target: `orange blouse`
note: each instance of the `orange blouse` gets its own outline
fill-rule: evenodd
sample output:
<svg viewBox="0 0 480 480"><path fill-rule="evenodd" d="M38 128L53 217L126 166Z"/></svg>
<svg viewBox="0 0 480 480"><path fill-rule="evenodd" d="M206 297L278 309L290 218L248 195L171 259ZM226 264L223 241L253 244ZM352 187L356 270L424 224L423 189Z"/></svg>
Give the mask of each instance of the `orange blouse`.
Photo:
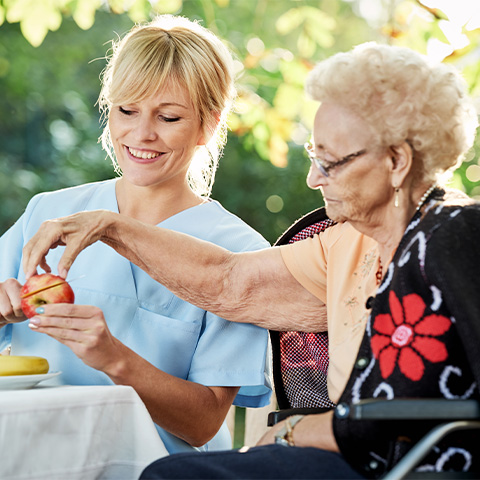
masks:
<svg viewBox="0 0 480 480"><path fill-rule="evenodd" d="M379 268L379 256L377 242L354 229L349 223L337 224L310 238L280 247L283 259L288 269L301 285L327 305L329 344L329 356L330 360L327 380L329 396L333 402L337 402L347 383L362 339L369 312L365 306L367 298L375 293L376 287L376 274Z"/></svg>

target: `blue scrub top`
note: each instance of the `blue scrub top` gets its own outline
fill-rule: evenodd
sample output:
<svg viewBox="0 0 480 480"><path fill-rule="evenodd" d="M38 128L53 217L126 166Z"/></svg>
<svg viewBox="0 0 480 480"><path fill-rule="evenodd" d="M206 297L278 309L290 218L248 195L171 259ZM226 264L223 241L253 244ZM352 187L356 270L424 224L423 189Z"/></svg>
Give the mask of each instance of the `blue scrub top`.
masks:
<svg viewBox="0 0 480 480"><path fill-rule="evenodd" d="M241 386L233 404L246 407L260 407L268 404L271 393L270 364L267 353L268 331L255 326L230 322L181 300L135 265L101 242L97 242L80 253L69 272L76 304L94 305L102 309L109 328L115 337L160 369L177 377L209 386ZM21 265L23 247L36 232L43 221L86 210L107 209L118 213L115 189L116 179L36 195L29 203L24 214L0 239L0 282L13 277L24 283L25 278ZM250 251L268 247L266 240L240 219L226 210L217 201L210 201L181 212L165 220L159 226L182 232L222 246L231 251ZM86 365L67 347L46 335L31 330L25 322L0 328L0 351L10 345L12 355L39 355L48 359L51 371L62 371L61 375L55 378L56 384L83 385L107 385L113 383L107 375ZM191 446L157 426L160 435L170 453L193 450ZM225 422L218 435L199 450L231 449L231 440ZM63 246L50 251L46 259L54 272L64 248Z"/></svg>

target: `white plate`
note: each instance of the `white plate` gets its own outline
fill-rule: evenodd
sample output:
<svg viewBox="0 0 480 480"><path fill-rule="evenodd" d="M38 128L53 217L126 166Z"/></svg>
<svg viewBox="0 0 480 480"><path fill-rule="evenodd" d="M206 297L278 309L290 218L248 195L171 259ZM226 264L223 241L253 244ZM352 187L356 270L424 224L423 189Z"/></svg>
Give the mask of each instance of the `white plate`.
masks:
<svg viewBox="0 0 480 480"><path fill-rule="evenodd" d="M4 376L0 376L0 390L25 389L31 388L43 381L51 378L60 374L62 372L50 372L45 374L26 375Z"/></svg>

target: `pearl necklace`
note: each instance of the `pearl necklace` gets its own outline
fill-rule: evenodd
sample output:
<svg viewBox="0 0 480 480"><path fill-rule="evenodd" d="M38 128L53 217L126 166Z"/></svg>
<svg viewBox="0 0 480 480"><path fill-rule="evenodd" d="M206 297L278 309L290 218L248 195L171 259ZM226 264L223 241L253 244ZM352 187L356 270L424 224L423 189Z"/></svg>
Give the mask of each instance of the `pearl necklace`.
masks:
<svg viewBox="0 0 480 480"><path fill-rule="evenodd" d="M383 267L380 256L378 258L378 268L376 274L376 286L378 287L381 283L383 276Z"/></svg>
<svg viewBox="0 0 480 480"><path fill-rule="evenodd" d="M421 198L416 207L415 212L418 212L422 207L432 192L436 187L436 184L433 184L424 194Z"/></svg>

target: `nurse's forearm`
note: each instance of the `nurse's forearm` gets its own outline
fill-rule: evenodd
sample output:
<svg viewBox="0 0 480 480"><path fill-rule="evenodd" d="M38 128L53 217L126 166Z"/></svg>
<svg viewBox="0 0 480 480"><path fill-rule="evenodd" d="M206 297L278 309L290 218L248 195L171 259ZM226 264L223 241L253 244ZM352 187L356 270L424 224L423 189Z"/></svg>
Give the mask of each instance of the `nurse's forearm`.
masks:
<svg viewBox="0 0 480 480"><path fill-rule="evenodd" d="M116 341L121 353L119 361L113 361L105 371L116 384L132 386L143 400L154 422L166 430L194 446L201 446L210 440L219 430L238 391L238 387L210 387L170 375L156 367L121 343Z"/></svg>

